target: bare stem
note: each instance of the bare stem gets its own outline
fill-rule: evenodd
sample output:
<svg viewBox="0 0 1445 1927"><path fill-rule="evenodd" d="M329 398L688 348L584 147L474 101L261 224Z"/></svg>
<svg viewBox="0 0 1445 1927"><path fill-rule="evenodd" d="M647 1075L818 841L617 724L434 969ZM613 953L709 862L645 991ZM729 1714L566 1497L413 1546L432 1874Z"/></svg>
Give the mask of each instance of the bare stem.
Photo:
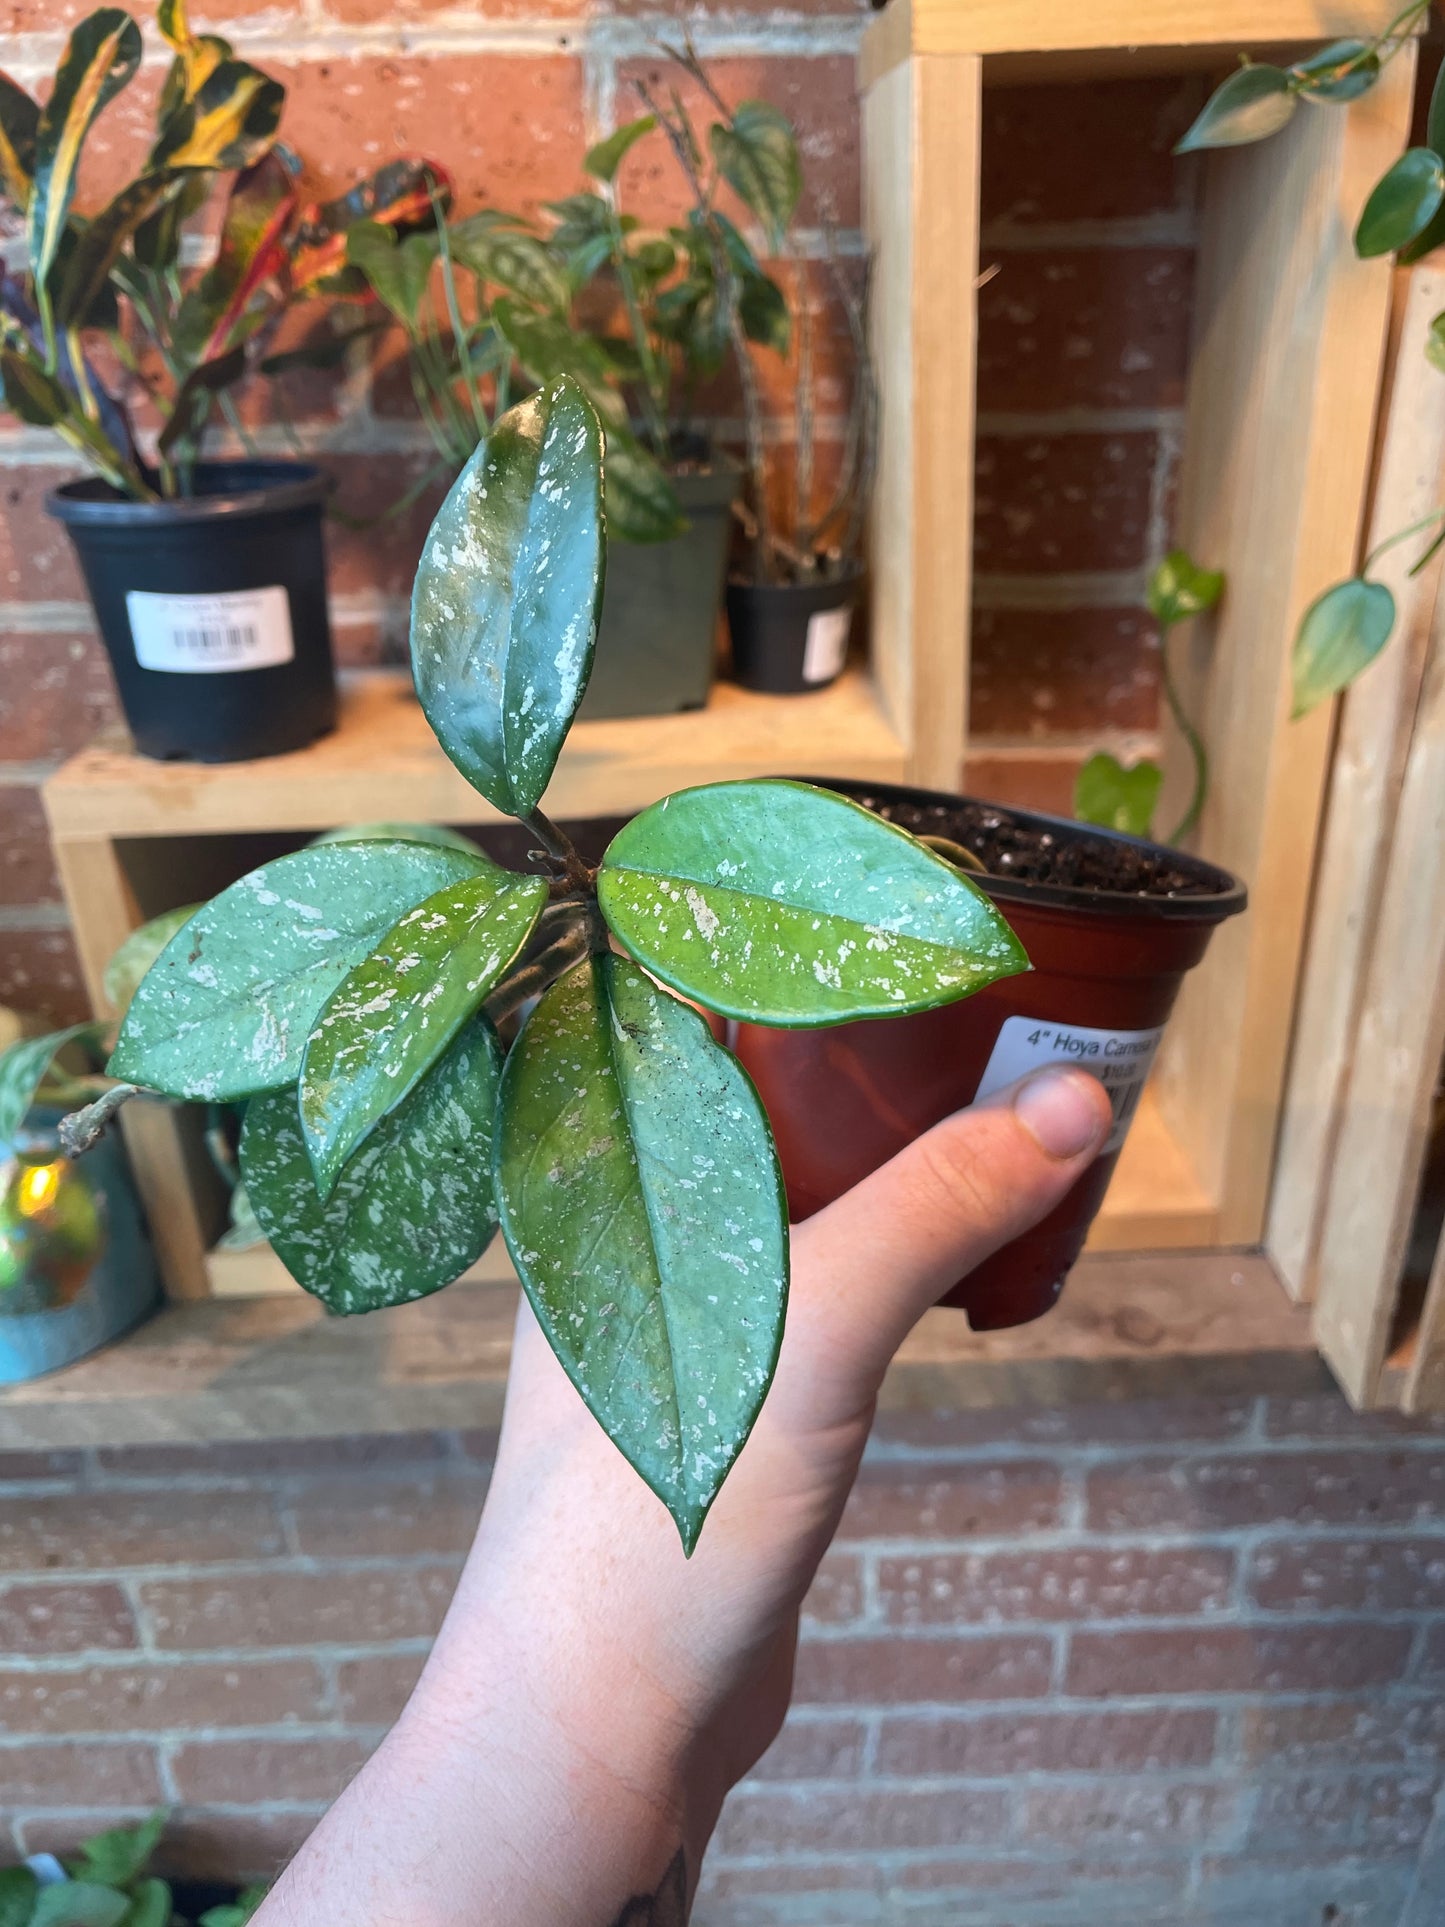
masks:
<svg viewBox="0 0 1445 1927"><path fill-rule="evenodd" d="M485 1007L487 1015L494 1025L500 1025L532 997L540 995L564 974L591 953L594 946L590 921L570 929L528 964L508 978L487 1001Z"/></svg>
<svg viewBox="0 0 1445 1927"><path fill-rule="evenodd" d="M131 1098L139 1094L139 1088L132 1084L117 1083L92 1103L62 1119L58 1128L60 1143L67 1157L73 1160L79 1158L99 1141L122 1106Z"/></svg>
<svg viewBox="0 0 1445 1927"><path fill-rule="evenodd" d="M533 831L547 856L562 867L568 880L584 887L590 885L591 873L571 840L562 829L548 818L539 807L522 819L526 827Z"/></svg>

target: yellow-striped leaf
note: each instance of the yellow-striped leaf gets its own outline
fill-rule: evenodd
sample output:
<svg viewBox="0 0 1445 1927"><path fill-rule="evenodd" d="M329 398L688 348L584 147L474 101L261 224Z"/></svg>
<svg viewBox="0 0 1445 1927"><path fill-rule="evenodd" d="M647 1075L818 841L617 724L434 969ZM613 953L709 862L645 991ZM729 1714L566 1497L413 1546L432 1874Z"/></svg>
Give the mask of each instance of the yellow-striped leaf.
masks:
<svg viewBox="0 0 1445 1927"><path fill-rule="evenodd" d="M149 159L149 169L198 167L224 169L250 167L273 143L286 93L281 84L243 61L225 58L210 72L197 91L179 108L163 128Z"/></svg>
<svg viewBox="0 0 1445 1927"><path fill-rule="evenodd" d="M18 211L25 212L30 199L40 107L35 100L0 70L0 189Z"/></svg>
<svg viewBox="0 0 1445 1927"><path fill-rule="evenodd" d="M50 97L41 111L36 131L34 173L27 220L27 246L32 273L37 284L45 285L69 215L83 143L95 119L107 103L128 84L139 66L143 44L135 20L118 8L102 8L89 16L73 30L62 56Z"/></svg>

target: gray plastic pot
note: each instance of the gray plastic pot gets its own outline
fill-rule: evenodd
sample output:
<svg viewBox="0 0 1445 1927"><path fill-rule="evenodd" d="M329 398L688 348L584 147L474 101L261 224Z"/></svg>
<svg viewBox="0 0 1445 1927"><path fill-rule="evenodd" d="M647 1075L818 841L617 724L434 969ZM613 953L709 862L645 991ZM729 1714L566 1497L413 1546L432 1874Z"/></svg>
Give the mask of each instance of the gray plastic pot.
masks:
<svg viewBox="0 0 1445 1927"><path fill-rule="evenodd" d="M608 543L605 595L591 679L578 716L582 720L661 714L704 706L714 679L717 623L723 592L731 530L731 508L741 488L742 469L726 457L715 457L707 471L675 474L672 480L689 525L681 535L660 544L636 544L613 540Z"/></svg>

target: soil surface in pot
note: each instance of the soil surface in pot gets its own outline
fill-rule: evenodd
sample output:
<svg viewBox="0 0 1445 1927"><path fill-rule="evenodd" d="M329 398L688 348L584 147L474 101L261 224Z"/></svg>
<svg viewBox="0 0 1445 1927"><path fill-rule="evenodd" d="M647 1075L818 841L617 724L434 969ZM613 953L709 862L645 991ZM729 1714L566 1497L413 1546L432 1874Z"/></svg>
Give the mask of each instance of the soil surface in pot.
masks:
<svg viewBox="0 0 1445 1927"><path fill-rule="evenodd" d="M1034 883L1146 897L1206 897L1218 894L1218 888L1192 868L1170 862L1167 852L1070 829L1063 835L1017 818L1005 807L977 802L923 803L881 796L850 786L849 794L864 807L917 836L942 836L969 850L992 876Z"/></svg>

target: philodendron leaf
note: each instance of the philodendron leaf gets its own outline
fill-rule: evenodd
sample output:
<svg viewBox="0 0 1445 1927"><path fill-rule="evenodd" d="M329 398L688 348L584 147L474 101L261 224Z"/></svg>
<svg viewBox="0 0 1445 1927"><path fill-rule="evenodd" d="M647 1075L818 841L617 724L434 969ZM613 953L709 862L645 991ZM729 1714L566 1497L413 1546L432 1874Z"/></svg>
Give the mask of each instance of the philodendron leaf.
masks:
<svg viewBox="0 0 1445 1927"><path fill-rule="evenodd" d="M350 969L371 951L403 913L443 887L488 868L485 858L419 844L366 842L321 845L293 853L249 873L197 912L173 937L134 993L109 1067L110 1075L179 1097L226 1100L297 1082L306 1041L324 1004Z"/></svg>
<svg viewBox="0 0 1445 1927"><path fill-rule="evenodd" d="M1223 573L1202 568L1181 548L1168 554L1156 567L1150 578L1146 593L1147 606L1161 627L1166 629L1176 623L1212 608L1219 600L1225 581Z"/></svg>
<svg viewBox="0 0 1445 1927"><path fill-rule="evenodd" d="M1419 237L1445 201L1445 162L1428 147L1407 149L1378 182L1365 203L1355 230L1356 254L1368 258L1394 252Z"/></svg>
<svg viewBox="0 0 1445 1927"><path fill-rule="evenodd" d="M323 1202L316 1190L293 1089L275 1091L252 1100L247 1107L240 1147L241 1170L252 1211L293 1278L339 1315L366 1312L424 1297L452 1282L482 1255L498 1224L490 1168L502 1053L493 1028L480 1016L466 1027L420 1084L376 1128L343 1170L332 1194Z"/></svg>
<svg viewBox="0 0 1445 1927"><path fill-rule="evenodd" d="M774 250L782 246L801 192L802 176L795 134L789 119L775 107L762 100L744 100L734 112L730 125L715 123L710 129L710 143L718 169L748 208L761 220Z"/></svg>
<svg viewBox="0 0 1445 1927"><path fill-rule="evenodd" d="M655 116L648 114L618 128L611 134L587 150L583 162L584 170L595 179L612 182L622 160L633 145L656 128Z"/></svg>
<svg viewBox="0 0 1445 1927"><path fill-rule="evenodd" d="M675 794L641 813L612 840L597 881L603 914L624 948L653 974L703 1005L725 1015L784 1027L807 1027L933 1008L1028 968L1027 956L1005 920L981 890L911 836L833 792L790 781L749 781L706 786Z"/></svg>
<svg viewBox="0 0 1445 1927"><path fill-rule="evenodd" d="M748 1077L696 1014L623 960L605 955L576 966L545 994L507 1060L503 1084L495 1170L504 1235L542 1328L580 1394L618 1448L668 1508L690 1553L715 1495L749 1432L771 1381L781 1338L787 1286L787 1234L780 1175L767 1119Z"/></svg>
<svg viewBox="0 0 1445 1927"><path fill-rule="evenodd" d="M434 233L413 233L399 240L393 228L369 219L356 223L346 234L346 260L361 270L378 299L409 330L416 330L419 311L440 246Z"/></svg>
<svg viewBox="0 0 1445 1927"><path fill-rule="evenodd" d="M392 1110L425 1075L520 953L546 900L549 886L543 876L524 877L491 866L481 874L447 886L405 914L377 947L343 979L320 1014L304 1053L299 1091L299 1115L318 1191L328 1197L346 1160L385 1114Z"/></svg>
<svg viewBox="0 0 1445 1927"><path fill-rule="evenodd" d="M526 817L540 802L590 673L603 585L601 428L595 412L577 385L565 375L503 416L459 476L431 526L414 582L410 649L416 686L426 716L451 761L496 808L515 817Z"/></svg>
<svg viewBox="0 0 1445 1927"><path fill-rule="evenodd" d="M39 1882L34 1873L26 1866L0 1867L0 1927L30 1927L35 1899L39 1891Z"/></svg>
<svg viewBox="0 0 1445 1927"><path fill-rule="evenodd" d="M626 431L608 427L605 456L607 533L636 544L667 541L682 533L688 525L671 482L651 453Z"/></svg>
<svg viewBox="0 0 1445 1927"><path fill-rule="evenodd" d="M103 1026L91 1021L33 1038L22 1039L0 1053L0 1146L11 1146L22 1127L54 1057L67 1044L82 1036L97 1038Z"/></svg>
<svg viewBox="0 0 1445 1927"><path fill-rule="evenodd" d="M36 1898L28 1927L119 1927L128 1912L130 1903L127 1896L110 1888L87 1882L72 1881L43 1886Z"/></svg>
<svg viewBox="0 0 1445 1927"><path fill-rule="evenodd" d="M1425 146L1445 160L1445 64L1436 75L1427 114ZM1445 202L1426 225L1410 242L1399 250L1399 265L1409 265L1423 258L1445 240Z"/></svg>
<svg viewBox="0 0 1445 1927"><path fill-rule="evenodd" d="M1394 596L1386 586L1357 576L1328 588L1305 612L1295 640L1292 659L1293 699L1291 717L1301 717L1320 702L1344 689L1375 659L1390 637L1396 614Z"/></svg>
<svg viewBox="0 0 1445 1927"><path fill-rule="evenodd" d="M1076 780L1073 802L1075 818L1140 837L1149 835L1164 775L1159 765L1145 759L1126 769L1111 753L1098 752L1083 765Z"/></svg>
<svg viewBox="0 0 1445 1927"><path fill-rule="evenodd" d="M97 114L133 78L142 56L141 34L134 20L120 8L102 8L88 15L71 32L36 128L32 187L27 214L27 250L35 283L45 284L67 223L84 141Z"/></svg>
<svg viewBox="0 0 1445 1927"><path fill-rule="evenodd" d="M168 1810L160 1807L136 1826L111 1828L85 1839L75 1854L66 1858L66 1869L75 1880L113 1887L128 1887L140 1877L159 1842L168 1819Z"/></svg>
<svg viewBox="0 0 1445 1927"><path fill-rule="evenodd" d="M1233 72L1213 93L1190 128L1175 146L1175 154L1254 143L1277 132L1287 123L1295 110L1297 95L1286 72L1272 65L1248 64Z"/></svg>
<svg viewBox="0 0 1445 1927"><path fill-rule="evenodd" d="M1289 72L1302 84L1300 90L1307 98L1320 101L1347 102L1360 97L1377 83L1380 71L1379 55L1369 44L1357 38L1339 39L1293 65Z"/></svg>

